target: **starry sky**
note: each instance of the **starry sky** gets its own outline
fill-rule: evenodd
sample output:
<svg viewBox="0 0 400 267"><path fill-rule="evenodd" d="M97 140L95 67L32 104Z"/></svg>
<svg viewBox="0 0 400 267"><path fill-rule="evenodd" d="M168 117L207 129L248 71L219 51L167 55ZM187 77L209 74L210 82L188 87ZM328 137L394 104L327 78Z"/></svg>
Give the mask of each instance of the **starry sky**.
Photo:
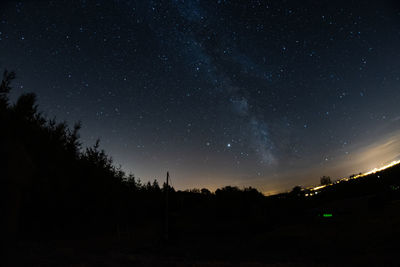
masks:
<svg viewBox="0 0 400 267"><path fill-rule="evenodd" d="M49 118L68 121L71 125L78 120L82 122L81 136L84 147L93 145L98 137L102 146L117 164L143 181L164 179L166 171L170 170L173 186L178 189L208 187L212 190L225 185L252 186L267 194L289 190L296 185L316 185L323 174L335 179L371 169L400 157L400 5L394 1L255 1L145 0L141 1L105 0L31 1L0 1L0 68L17 71L12 99L25 92L36 92L41 112Z"/></svg>

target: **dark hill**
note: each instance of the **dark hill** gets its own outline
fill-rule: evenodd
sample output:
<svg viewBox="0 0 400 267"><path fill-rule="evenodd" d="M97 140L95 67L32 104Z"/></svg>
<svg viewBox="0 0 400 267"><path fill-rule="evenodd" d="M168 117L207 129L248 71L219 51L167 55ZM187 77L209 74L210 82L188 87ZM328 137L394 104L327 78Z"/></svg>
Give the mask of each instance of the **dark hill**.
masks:
<svg viewBox="0 0 400 267"><path fill-rule="evenodd" d="M266 197L253 188L223 187L212 194L208 189L184 191L175 191L172 187L156 182L143 184L132 175L127 175L113 164L112 159L100 148L98 142L92 147L83 149L79 140L80 123L71 128L65 123L47 119L38 111L34 94L21 95L15 104L10 104L8 97L15 74L5 72L0 89L1 204L2 258L4 265L39 266L184 266L188 265L227 266L234 264L249 265L299 265L303 266L328 265L395 265L399 263L398 256L400 229L400 165L395 166L374 174L325 187L311 197L305 195L306 191L296 187L292 192ZM169 196L169 207L165 205L167 191Z"/></svg>

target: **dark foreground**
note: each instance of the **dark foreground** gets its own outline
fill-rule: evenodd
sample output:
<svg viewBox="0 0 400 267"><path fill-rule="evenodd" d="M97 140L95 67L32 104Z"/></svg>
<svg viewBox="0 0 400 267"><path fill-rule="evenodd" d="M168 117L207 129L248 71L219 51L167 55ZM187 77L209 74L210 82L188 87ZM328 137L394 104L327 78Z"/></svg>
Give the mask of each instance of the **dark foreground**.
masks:
<svg viewBox="0 0 400 267"><path fill-rule="evenodd" d="M233 265L252 266L327 266L331 265L396 266L400 265L398 254L400 231L400 165L360 179L354 179L325 187L311 197L309 191L296 187L289 193L266 197L253 188L223 187L212 193L205 188L187 191L177 191L167 183L159 185L157 181L142 183L132 175L125 174L99 146L98 141L94 146L83 149L79 139L80 124L76 124L71 130L65 122L60 123L46 118L39 112L34 94L22 94L15 104L11 104L8 97L15 74L5 71L0 86L0 232L1 254L0 265L7 266L225 266Z"/></svg>
<svg viewBox="0 0 400 267"><path fill-rule="evenodd" d="M301 212L306 212L305 217L297 212L284 216L285 220L276 223L258 221L251 218L224 219L198 216L182 217L172 217L169 241L162 239L162 231L151 231L163 225L145 225L129 231L121 231L117 234L95 238L77 239L72 240L20 241L17 246L17 252L10 256L10 264L25 266L196 266L339 266L347 265L380 266L397 266L400 262L399 258L400 216L400 202L397 198L384 200L384 204L375 195L330 200ZM333 217L321 217L320 212L331 212Z"/></svg>

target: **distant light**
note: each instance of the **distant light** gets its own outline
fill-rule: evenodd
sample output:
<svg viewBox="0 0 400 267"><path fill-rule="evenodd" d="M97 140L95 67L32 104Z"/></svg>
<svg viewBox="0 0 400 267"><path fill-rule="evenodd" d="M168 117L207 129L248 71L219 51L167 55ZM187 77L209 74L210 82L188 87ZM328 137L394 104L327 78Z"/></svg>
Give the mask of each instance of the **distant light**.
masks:
<svg viewBox="0 0 400 267"><path fill-rule="evenodd" d="M326 187L328 185L320 185L322 186L318 186L311 189L311 190L315 191Z"/></svg>
<svg viewBox="0 0 400 267"><path fill-rule="evenodd" d="M333 214L328 213L324 213L323 216L323 217L328 218L329 217L333 217Z"/></svg>
<svg viewBox="0 0 400 267"><path fill-rule="evenodd" d="M393 161L390 163L380 168L375 168L372 170L364 173L360 173L360 174L352 176L348 178L346 177L339 180L338 182L343 181L349 181L350 179L354 179L361 178L367 176L371 174L374 174L381 171L394 166L400 164L400 160L396 160L398 161ZM377 178L381 178L380 175L377 175Z"/></svg>
<svg viewBox="0 0 400 267"><path fill-rule="evenodd" d="M231 146L230 142L229 144L228 142L227 147L230 148Z"/></svg>

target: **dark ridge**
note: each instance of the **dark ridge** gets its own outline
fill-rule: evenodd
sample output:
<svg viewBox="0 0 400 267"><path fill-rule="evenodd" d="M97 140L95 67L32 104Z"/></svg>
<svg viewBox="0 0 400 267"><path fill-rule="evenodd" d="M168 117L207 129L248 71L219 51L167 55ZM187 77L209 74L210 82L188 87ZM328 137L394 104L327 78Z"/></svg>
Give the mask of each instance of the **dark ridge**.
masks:
<svg viewBox="0 0 400 267"><path fill-rule="evenodd" d="M143 183L132 175L125 174L100 147L98 140L94 146L83 149L79 139L80 122L70 128L66 123L47 119L38 111L35 94L22 94L14 104L10 103L8 97L15 74L5 70L0 88L1 210L2 261L7 265L42 266L121 266L187 265L226 266L237 262L244 266L269 264L286 265L384 265L396 263L400 233L400 166L395 166L374 174L325 187L312 196L300 187L295 187L291 192L267 197L252 187L241 189L231 186L221 188L212 193L207 188L178 191L164 183L160 186L158 181ZM322 184L329 184L328 177L323 177ZM168 206L166 210L166 197L168 192Z"/></svg>

